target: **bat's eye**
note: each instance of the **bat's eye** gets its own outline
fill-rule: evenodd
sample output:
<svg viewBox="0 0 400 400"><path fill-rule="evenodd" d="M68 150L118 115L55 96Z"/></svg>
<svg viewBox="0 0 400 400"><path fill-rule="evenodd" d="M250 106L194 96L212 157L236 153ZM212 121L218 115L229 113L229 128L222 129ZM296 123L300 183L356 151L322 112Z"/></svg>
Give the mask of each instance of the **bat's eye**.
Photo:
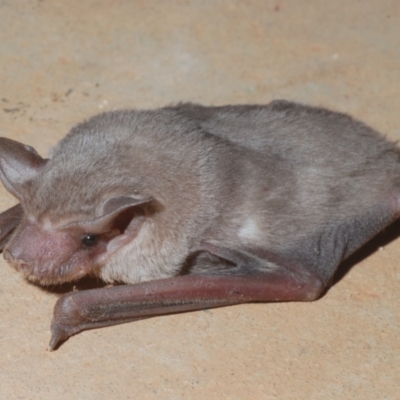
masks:
<svg viewBox="0 0 400 400"><path fill-rule="evenodd" d="M86 247L91 247L95 246L98 242L98 236L94 234L84 234L81 239L81 243Z"/></svg>

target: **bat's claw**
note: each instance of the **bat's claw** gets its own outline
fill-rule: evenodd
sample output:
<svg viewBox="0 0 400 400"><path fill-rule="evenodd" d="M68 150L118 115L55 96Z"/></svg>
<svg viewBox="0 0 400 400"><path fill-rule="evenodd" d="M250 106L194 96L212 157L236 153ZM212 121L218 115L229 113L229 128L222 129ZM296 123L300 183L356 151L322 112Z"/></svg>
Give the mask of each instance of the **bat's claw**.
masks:
<svg viewBox="0 0 400 400"><path fill-rule="evenodd" d="M56 324L52 323L51 328L51 338L49 343L48 350L51 351L55 350L61 343L69 338L74 333L68 332L68 329L58 324Z"/></svg>
<svg viewBox="0 0 400 400"><path fill-rule="evenodd" d="M70 293L59 298L55 305L53 318L51 324L51 338L48 350L51 351L55 350L60 344L62 342L66 340L71 336L81 331L79 321L81 316L78 311L75 303L73 299L76 293Z"/></svg>

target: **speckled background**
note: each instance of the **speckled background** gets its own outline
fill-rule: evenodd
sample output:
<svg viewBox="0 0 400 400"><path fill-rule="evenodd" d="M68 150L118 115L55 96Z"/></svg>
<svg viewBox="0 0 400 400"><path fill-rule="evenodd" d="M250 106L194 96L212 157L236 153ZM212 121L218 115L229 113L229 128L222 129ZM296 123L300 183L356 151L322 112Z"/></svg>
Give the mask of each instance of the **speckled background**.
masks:
<svg viewBox="0 0 400 400"><path fill-rule="evenodd" d="M0 0L0 134L33 145L43 156L77 122L102 110L131 107L156 107L180 101L192 101L216 105L231 103L265 103L277 98L296 100L350 113L394 139L400 139L400 1L367 0L361 2L322 0L298 1L292 0L138 1L50 1ZM400 268L398 264L400 247L398 223L346 264L334 287L321 299L313 303L253 304L151 319L99 330L88 331L71 338L55 352L46 352L52 308L59 294L47 291L28 283L1 259L0 266L0 398L5 399L315 399L399 399L400 365ZM0 208L5 209L16 201L0 187Z"/></svg>

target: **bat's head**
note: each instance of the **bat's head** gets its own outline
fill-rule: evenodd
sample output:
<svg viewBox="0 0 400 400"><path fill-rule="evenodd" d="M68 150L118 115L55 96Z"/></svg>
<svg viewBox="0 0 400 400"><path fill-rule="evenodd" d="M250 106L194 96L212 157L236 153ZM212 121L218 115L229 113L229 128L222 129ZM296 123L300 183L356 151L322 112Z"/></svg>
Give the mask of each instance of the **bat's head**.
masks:
<svg viewBox="0 0 400 400"><path fill-rule="evenodd" d="M103 186L110 186L110 182L102 181L116 181L116 178L105 177L101 169L107 161L92 169L92 173L81 174L82 166L74 170L73 166L80 163L76 158L63 163L58 160L56 166L51 165L52 161L41 158L33 148L9 139L0 138L0 177L6 189L20 201L24 210L24 217L4 250L4 258L18 270L24 273L28 279L45 284L61 283L75 280L87 275L99 275L99 270L112 255L136 237L146 217L152 198L141 195L136 191L126 196L126 190L122 193L118 189L121 185L115 184L113 190L105 190Z"/></svg>

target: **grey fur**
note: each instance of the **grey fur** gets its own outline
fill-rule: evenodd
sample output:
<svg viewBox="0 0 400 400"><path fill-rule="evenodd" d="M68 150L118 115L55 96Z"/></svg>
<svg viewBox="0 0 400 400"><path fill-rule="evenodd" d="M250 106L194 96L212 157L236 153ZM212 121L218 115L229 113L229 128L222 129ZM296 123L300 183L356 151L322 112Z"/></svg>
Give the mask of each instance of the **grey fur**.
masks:
<svg viewBox="0 0 400 400"><path fill-rule="evenodd" d="M47 285L75 280L87 275L95 275L108 282L122 282L126 285L66 294L55 305L50 350L70 336L83 330L125 322L148 316L255 301L312 300L318 298L330 282L340 262L398 217L400 209L400 165L398 148L370 128L346 115L284 101L276 101L266 105L208 107L186 104L145 111L127 110L104 113L77 125L52 151L49 159L43 159L31 148L9 139L0 138L0 176L5 186L22 203L0 215L0 247L5 245L4 257L30 279Z"/></svg>
<svg viewBox="0 0 400 400"><path fill-rule="evenodd" d="M59 231L69 224L102 218L106 201L123 196L151 200L143 207L146 217L135 240L142 238L140 244L127 243L102 264L94 258L90 271L108 281L122 281L128 283L173 276L183 272L203 273L208 269L229 270L230 263L212 256L197 253L203 241L214 242L231 249L265 248L288 259L305 265L327 285L337 266L342 260L397 216L400 175L398 148L370 128L346 115L326 110L283 101L275 101L267 105L246 105L215 107L186 104L145 111L128 110L107 112L96 116L76 126L52 151L49 159L17 189L27 221L49 231ZM43 267L60 271L67 268L54 261L46 264L41 255L40 268L29 267L28 276L46 283L70 279L53 273L47 278ZM0 155L3 180L7 180L7 157ZM67 245L61 262L71 259L73 248ZM265 269L278 268L272 262L266 262ZM12 240L17 241L21 231L21 226ZM29 260L37 265L40 260Z"/></svg>

